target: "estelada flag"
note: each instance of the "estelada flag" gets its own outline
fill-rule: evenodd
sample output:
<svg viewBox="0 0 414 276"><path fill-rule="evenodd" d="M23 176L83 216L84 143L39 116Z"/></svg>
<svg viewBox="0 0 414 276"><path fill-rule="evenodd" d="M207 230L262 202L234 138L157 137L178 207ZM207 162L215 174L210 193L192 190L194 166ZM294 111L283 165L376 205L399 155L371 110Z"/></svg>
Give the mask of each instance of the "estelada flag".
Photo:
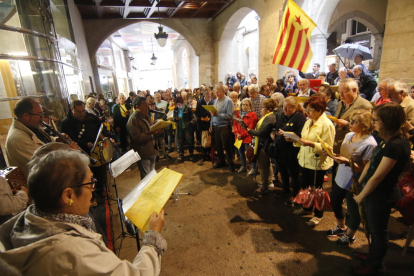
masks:
<svg viewBox="0 0 414 276"><path fill-rule="evenodd" d="M309 42L312 32L316 25L300 7L291 0L288 0L283 17L282 23L280 27L279 34L275 49L273 60L273 64L278 64L290 67L302 71L307 69L312 58L313 54Z"/></svg>

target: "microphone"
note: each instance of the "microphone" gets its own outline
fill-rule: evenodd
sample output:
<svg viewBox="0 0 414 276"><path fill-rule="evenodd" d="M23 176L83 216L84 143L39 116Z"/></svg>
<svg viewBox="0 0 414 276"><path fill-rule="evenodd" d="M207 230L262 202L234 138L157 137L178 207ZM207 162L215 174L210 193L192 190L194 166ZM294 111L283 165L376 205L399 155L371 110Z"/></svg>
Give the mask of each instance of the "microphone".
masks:
<svg viewBox="0 0 414 276"><path fill-rule="evenodd" d="M163 115L167 115L162 111L160 111L149 109L149 112L158 114Z"/></svg>

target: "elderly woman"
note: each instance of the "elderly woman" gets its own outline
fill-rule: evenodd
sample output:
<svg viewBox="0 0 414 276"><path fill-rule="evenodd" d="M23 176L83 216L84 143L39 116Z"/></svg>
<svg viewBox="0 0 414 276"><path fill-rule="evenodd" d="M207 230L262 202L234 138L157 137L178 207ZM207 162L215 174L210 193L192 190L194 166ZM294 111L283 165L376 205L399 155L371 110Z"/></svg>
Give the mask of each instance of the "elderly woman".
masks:
<svg viewBox="0 0 414 276"><path fill-rule="evenodd" d="M359 226L361 220L358 207L353 197L352 193L348 191L352 183L353 173L349 165L351 158L356 167L355 177L359 176L370 159L373 151L377 144L371 133L374 129L371 112L364 110L356 110L350 117L350 123L349 127L350 131L345 137L340 150L340 154L337 154L333 160L339 164L335 180L332 184L331 202L337 222L336 227L326 232L327 236L332 237L343 236L335 242L339 247L346 247L355 242L355 234ZM346 224L345 223L345 217L342 208L342 203L346 197L348 214Z"/></svg>
<svg viewBox="0 0 414 276"><path fill-rule="evenodd" d="M370 230L372 239L370 248L368 254L358 253L354 253L357 258L364 261L366 265L352 268L355 275L377 275L378 271L381 267L388 248L388 223L390 216L391 209L400 197L400 192L396 184L400 175L409 159L411 151L405 128L406 116L402 107L396 103L392 102L376 106L373 110L372 119L375 127L382 141L375 149L370 160L365 167L359 179L359 183L365 186L360 194L353 198L359 204L363 201L366 213L368 226Z"/></svg>
<svg viewBox="0 0 414 276"><path fill-rule="evenodd" d="M306 188L309 186L313 186L316 188L322 188L323 184L323 179L326 172L333 164L333 160L322 154L323 152L321 144L317 138L317 134L326 144L333 145L335 134L335 129L333 123L325 116L326 102L322 97L316 95L309 98L304 105L305 111L309 118L303 127L301 134L301 138L298 143L293 144L296 146L300 146L298 157L299 165L301 166L302 180L302 188ZM319 224L323 216L323 212L315 208L315 216L307 223L311 226L315 226ZM295 214L302 215L307 215L312 214L312 208L308 209L303 208L294 211Z"/></svg>
<svg viewBox="0 0 414 276"><path fill-rule="evenodd" d="M234 105L234 110L240 110L241 104L240 100L238 100L238 93L236 92L231 92L230 95L230 97Z"/></svg>
<svg viewBox="0 0 414 276"><path fill-rule="evenodd" d="M238 171L240 173L246 172L246 151L252 139L252 135L249 134L240 124L236 119L233 122L234 135L236 140L242 140L242 146L238 149L240 154L241 163L242 165ZM241 106L241 110L238 111L236 117L237 119L241 119L246 124L248 129L255 129L257 122L257 118L255 113L251 111L252 104L250 100L246 98L246 99L242 100ZM256 170L256 162L252 162L252 170Z"/></svg>
<svg viewBox="0 0 414 276"><path fill-rule="evenodd" d="M97 101L93 98L91 97L87 99L85 108L87 112L97 116L99 117L100 115L99 111L95 108L96 102Z"/></svg>
<svg viewBox="0 0 414 276"><path fill-rule="evenodd" d="M291 196L290 200L286 202L286 205L293 206L293 199L299 191L299 176L300 168L297 157L299 152L299 148L293 146L293 144L286 141L283 136L272 133L272 137L275 141L277 154L276 159L281 176L283 185L283 191L275 194L277 197ZM290 132L294 132L297 136L301 137L301 132L306 120L303 109L296 97L290 96L285 99L282 106L283 112L276 117L276 129ZM289 187L289 182L293 190L292 193Z"/></svg>
<svg viewBox="0 0 414 276"><path fill-rule="evenodd" d="M29 275L158 275L160 271L161 254L166 250L166 242L159 233L162 229L164 224L164 215L162 211L158 217L154 213L151 217L149 230L145 234L142 248L132 263L121 260L110 250L106 246L102 240L102 236L93 231L94 227L92 219L86 215L89 210L91 198L96 182L88 166L90 158L75 151L56 150L38 158L32 161L30 174L28 178L29 186L29 194L33 199L34 203L28 209L7 222L0 227L0 240L6 251L0 252L0 257L13 266L19 269L22 274Z"/></svg>
<svg viewBox="0 0 414 276"><path fill-rule="evenodd" d="M255 136L254 139L255 145L254 150L254 154L257 155L257 162L259 167L261 171L261 183L258 188L254 192L255 195L265 194L269 192L268 188L269 184L270 164L270 159L266 151L266 150L271 142L270 134L276 121L275 117L273 113L275 107L275 103L273 99L265 99L261 104L261 118L257 124L255 129L247 129L248 134ZM248 175L253 175L257 172L252 170Z"/></svg>

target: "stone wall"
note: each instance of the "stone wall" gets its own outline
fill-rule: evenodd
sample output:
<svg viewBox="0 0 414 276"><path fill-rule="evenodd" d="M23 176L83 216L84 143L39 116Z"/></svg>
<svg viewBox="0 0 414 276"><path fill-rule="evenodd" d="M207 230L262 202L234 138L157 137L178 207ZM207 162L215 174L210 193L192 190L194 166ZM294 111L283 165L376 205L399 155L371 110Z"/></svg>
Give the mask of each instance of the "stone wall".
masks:
<svg viewBox="0 0 414 276"><path fill-rule="evenodd" d="M388 0L388 6L386 18L386 26L382 54L380 74L380 79L390 78L401 79L408 83L414 83L414 50L412 43L414 40L414 30L412 27L414 24L414 18L413 14L414 8L414 1L410 0Z"/></svg>

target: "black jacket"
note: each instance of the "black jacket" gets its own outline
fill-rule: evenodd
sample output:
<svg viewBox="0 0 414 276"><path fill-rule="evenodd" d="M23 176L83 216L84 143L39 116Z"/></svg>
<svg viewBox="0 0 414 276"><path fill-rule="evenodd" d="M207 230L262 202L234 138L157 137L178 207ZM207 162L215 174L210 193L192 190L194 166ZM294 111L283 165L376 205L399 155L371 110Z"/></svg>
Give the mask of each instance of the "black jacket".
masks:
<svg viewBox="0 0 414 276"><path fill-rule="evenodd" d="M301 133L303 126L306 122L306 118L304 114L298 111L293 114L287 117L282 111L277 118L277 121L275 125L276 130L281 130L289 132L294 132L297 136L301 137ZM276 148L278 157L283 158L287 155L294 155L295 159L301 147L294 147L292 142L287 142L283 136L277 136L275 139Z"/></svg>
<svg viewBox="0 0 414 276"><path fill-rule="evenodd" d="M258 136L259 138L259 144L264 147L265 151L266 150L268 146L272 141L270 135L274 127L274 125L276 121L276 119L273 113L272 114L266 117L262 123L260 129L256 130L250 130L248 133L254 136Z"/></svg>
<svg viewBox="0 0 414 276"><path fill-rule="evenodd" d="M184 127L185 128L186 128L193 126L191 125L196 123L196 119L192 111L193 110L186 105L185 105L183 113ZM179 121L178 112L178 108L177 106L174 110L174 122L178 123L177 124L177 130L178 128Z"/></svg>
<svg viewBox="0 0 414 276"><path fill-rule="evenodd" d="M89 153L90 149L87 145L89 142L93 144L95 141L100 127L102 123L98 117L94 115L87 112L85 118L81 121L75 119L71 113L69 114L62 120L61 127L62 132L66 134L84 150ZM79 133L82 132L82 134Z"/></svg>
<svg viewBox="0 0 414 276"><path fill-rule="evenodd" d="M129 116L125 117L123 117L121 112L121 108L120 104L117 104L114 108L114 112L113 116L114 120L114 127L115 129L118 127L122 129L120 130L126 130L126 125L128 121ZM125 106L127 110L131 110L132 107L127 103L125 103Z"/></svg>
<svg viewBox="0 0 414 276"><path fill-rule="evenodd" d="M207 101L203 98L198 101L196 110L196 114L198 125L198 130L201 131L209 130L210 127L211 114L202 106L204 105L214 105L214 100L212 99L211 98L209 103L205 102ZM200 118L206 118L204 117L209 117L210 119L209 121L200 120L202 119Z"/></svg>
<svg viewBox="0 0 414 276"><path fill-rule="evenodd" d="M365 94L367 100L370 101L375 93L375 90L377 86L377 82L376 82L374 77L370 74L368 74L363 71L362 72L359 79L359 80L361 84L360 93L361 93Z"/></svg>

